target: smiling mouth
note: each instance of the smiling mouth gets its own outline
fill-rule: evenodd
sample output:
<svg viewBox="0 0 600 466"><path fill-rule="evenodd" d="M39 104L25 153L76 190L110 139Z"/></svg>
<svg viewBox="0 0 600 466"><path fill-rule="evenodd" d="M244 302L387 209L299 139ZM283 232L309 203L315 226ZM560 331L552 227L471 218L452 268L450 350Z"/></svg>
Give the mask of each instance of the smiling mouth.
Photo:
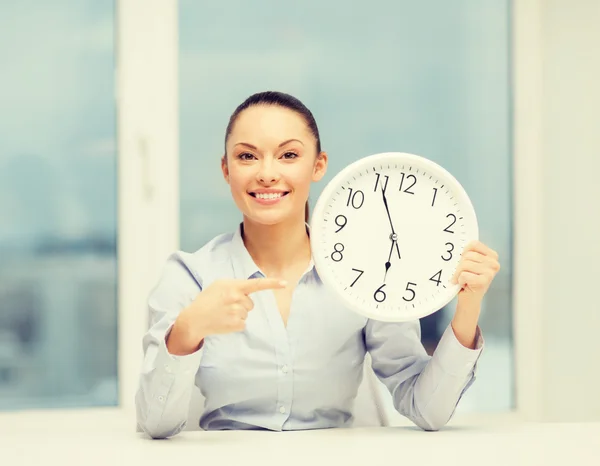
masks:
<svg viewBox="0 0 600 466"><path fill-rule="evenodd" d="M289 194L289 192L267 193L256 193L250 192L249 195L256 198L261 199L268 200L272 200L281 198Z"/></svg>

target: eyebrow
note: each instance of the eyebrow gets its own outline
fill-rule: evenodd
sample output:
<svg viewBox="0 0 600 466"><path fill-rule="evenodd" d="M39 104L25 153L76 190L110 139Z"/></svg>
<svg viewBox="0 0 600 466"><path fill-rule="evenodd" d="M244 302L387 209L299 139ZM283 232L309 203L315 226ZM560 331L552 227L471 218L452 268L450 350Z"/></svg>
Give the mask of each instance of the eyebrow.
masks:
<svg viewBox="0 0 600 466"><path fill-rule="evenodd" d="M304 145L301 140L295 139L290 139L280 143L278 147L280 148L291 142L298 142L303 145ZM251 144L245 142L241 142L234 145L243 145L252 149L257 150L259 149L255 146Z"/></svg>

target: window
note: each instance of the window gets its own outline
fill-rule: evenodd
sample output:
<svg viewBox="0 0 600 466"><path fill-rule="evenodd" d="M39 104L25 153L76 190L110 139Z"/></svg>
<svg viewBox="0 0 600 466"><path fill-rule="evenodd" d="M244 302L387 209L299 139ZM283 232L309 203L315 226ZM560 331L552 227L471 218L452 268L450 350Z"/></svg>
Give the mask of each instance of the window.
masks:
<svg viewBox="0 0 600 466"><path fill-rule="evenodd" d="M511 160L509 2L426 1L422 2L379 0L352 4L311 0L292 5L275 2L196 2L180 1L181 211L181 247L188 251L196 250L216 235L232 229L241 218L220 173L219 164L227 121L234 108L253 92L277 89L298 96L315 114L321 134L323 147L330 155L329 175L310 194L313 205L329 179L346 165L366 155L387 151L408 151L432 159L453 173L469 193L478 215L481 239L499 252L503 267L486 299L481 322L487 347L481 358L478 380L463 399L460 410L506 410L513 407L512 389L513 381L511 315ZM422 321L424 343L431 352L452 315L455 301L444 310Z"/></svg>
<svg viewBox="0 0 600 466"><path fill-rule="evenodd" d="M109 3L69 0L48 3L38 0L27 2L0 2L0 54L3 58L0 94L0 237L0 410L32 408L113 405L117 404L116 149L115 141L114 68L114 5Z"/></svg>

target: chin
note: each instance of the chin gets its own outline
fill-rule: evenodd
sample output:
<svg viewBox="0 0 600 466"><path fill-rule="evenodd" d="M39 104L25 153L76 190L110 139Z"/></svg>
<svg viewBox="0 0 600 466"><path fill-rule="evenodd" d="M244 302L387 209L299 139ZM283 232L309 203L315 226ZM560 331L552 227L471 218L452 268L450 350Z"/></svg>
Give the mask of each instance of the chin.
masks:
<svg viewBox="0 0 600 466"><path fill-rule="evenodd" d="M284 209L271 208L263 209L250 208L246 207L243 211L244 217L255 223L263 225L274 225L289 221L301 215L304 220L304 205L301 210L296 211L288 208Z"/></svg>
<svg viewBox="0 0 600 466"><path fill-rule="evenodd" d="M269 213L263 212L246 212L245 217L249 219L255 223L263 225L275 225L283 222L290 218L289 212L287 215L282 213L270 212Z"/></svg>

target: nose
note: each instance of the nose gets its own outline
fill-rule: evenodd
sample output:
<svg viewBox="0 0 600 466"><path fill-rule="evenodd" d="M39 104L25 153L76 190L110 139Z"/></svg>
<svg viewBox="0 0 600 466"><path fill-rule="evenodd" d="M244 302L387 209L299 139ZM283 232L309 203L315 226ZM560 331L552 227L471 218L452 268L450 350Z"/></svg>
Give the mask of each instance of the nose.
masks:
<svg viewBox="0 0 600 466"><path fill-rule="evenodd" d="M273 184L278 181L279 177L277 170L276 163L269 157L264 157L261 162L259 168L257 175L257 179L262 183L267 184Z"/></svg>

